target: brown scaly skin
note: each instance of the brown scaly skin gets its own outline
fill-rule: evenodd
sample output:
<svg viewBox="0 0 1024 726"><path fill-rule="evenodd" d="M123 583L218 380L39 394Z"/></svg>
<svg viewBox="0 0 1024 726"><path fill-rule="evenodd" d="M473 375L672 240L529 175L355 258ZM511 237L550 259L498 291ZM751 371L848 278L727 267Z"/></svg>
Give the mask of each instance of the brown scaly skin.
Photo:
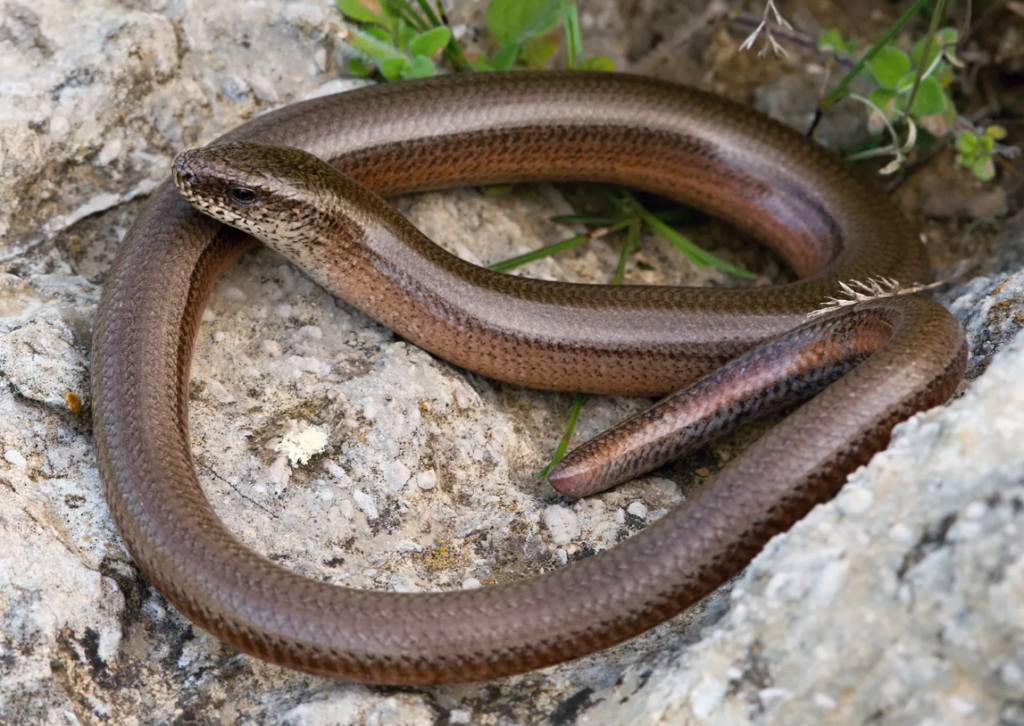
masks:
<svg viewBox="0 0 1024 726"><path fill-rule="evenodd" d="M742 569L767 541L837 490L849 472L885 445L894 424L949 397L961 376L967 355L963 332L943 307L906 295L859 305L789 332L843 280L888 276L909 284L924 280L924 251L889 202L849 176L832 157L795 133L748 111L696 91L641 78L608 74L468 74L376 88L305 102L255 119L221 140L295 146L316 154L378 194L512 180L582 179L625 184L696 204L737 223L777 250L805 279L783 287L743 290L588 286L540 282L499 275L462 263L429 242L375 195L302 155L245 145L177 160L179 182L208 184L221 171L244 170L246 184L287 203L264 220L284 249L340 295L430 351L486 375L542 388L650 394L674 391L745 352L744 360L698 383L700 390L740 420L845 374L726 467L702 495L617 547L539 578L472 591L438 594L360 592L300 578L251 552L224 528L198 487L188 443L187 392L191 355L201 312L217 274L251 243L192 209L169 183L158 190L123 242L103 293L93 341L93 402L97 455L109 505L130 552L150 580L190 619L245 652L306 672L369 682L407 684L479 680L542 667L621 642L674 615ZM626 424L642 440L631 449L615 439L594 445L594 461L628 476L679 448L668 437ZM712 436L733 421L685 392L642 423ZM329 244L301 243L291 218L325 232ZM580 486L578 472L567 471L563 484Z"/></svg>

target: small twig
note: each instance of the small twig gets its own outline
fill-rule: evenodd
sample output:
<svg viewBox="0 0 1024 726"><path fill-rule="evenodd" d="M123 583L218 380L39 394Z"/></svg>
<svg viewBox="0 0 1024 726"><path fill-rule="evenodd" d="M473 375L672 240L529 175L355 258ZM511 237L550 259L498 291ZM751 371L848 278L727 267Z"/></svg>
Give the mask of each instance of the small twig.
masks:
<svg viewBox="0 0 1024 726"><path fill-rule="evenodd" d="M773 0L767 0L761 21L751 34L743 42L739 48L741 52L752 48L761 32L765 32L765 44L758 53L758 57L764 57L770 48L776 57L788 56L788 52L782 45L777 42L773 33L773 29L769 24L769 11L774 15L775 24L785 30L793 30L792 26L781 14L776 7Z"/></svg>
<svg viewBox="0 0 1024 726"><path fill-rule="evenodd" d="M841 66L848 69L854 67L854 61L844 53L820 49L816 40L806 34L794 29L788 29L783 26L776 26L771 29L776 35L790 45L799 46L805 50L827 56ZM729 20L730 25L752 31L760 25L762 17L749 13L738 13L730 15Z"/></svg>

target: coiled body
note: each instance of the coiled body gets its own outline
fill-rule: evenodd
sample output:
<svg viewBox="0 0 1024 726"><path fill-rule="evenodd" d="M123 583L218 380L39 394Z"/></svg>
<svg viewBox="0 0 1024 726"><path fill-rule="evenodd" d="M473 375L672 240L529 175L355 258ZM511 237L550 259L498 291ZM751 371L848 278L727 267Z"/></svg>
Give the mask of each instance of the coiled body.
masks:
<svg viewBox="0 0 1024 726"><path fill-rule="evenodd" d="M773 247L804 279L788 286L747 290L593 286L547 283L499 275L465 264L431 244L372 194L332 201L345 182L324 182L319 208L340 218L323 248L286 250L348 300L416 343L460 365L500 379L542 388L651 395L679 389L747 351L778 338L703 387L714 397L742 402L740 417L764 408L746 387L752 383L789 400L846 373L720 473L706 493L613 549L536 579L445 595L351 591L298 577L251 552L225 529L200 491L189 451L187 415L188 373L199 317L215 278L250 242L192 209L169 183L158 190L123 242L103 293L93 342L93 401L97 455L108 501L126 544L148 578L187 616L243 651L307 672L371 682L426 683L475 680L537 668L620 642L673 615L738 572L772 535L784 530L839 487L847 474L885 445L892 426L916 411L947 399L962 374L966 353L962 330L942 307L915 297L885 298L791 332L843 280L885 276L920 283L927 272L923 251L893 207L809 141L758 115L690 89L625 75L544 73L457 76L377 88L302 103L258 118L221 139L293 146L312 152L379 194L500 181L581 179L626 184L695 204L736 223ZM656 464L670 448L660 432L636 457ZM702 399L683 395L694 421L716 419Z"/></svg>

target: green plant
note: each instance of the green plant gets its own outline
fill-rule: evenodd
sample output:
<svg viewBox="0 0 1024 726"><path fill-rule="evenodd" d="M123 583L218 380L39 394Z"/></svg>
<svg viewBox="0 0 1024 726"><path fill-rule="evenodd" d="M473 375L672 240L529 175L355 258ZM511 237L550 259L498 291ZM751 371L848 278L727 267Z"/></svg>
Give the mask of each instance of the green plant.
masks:
<svg viewBox="0 0 1024 726"><path fill-rule="evenodd" d="M348 72L357 75L369 75L376 67L386 79L394 81L434 75L437 69L434 61L443 53L456 65L465 63L457 44L453 42L451 31L425 0L421 2L422 11L418 12L404 0L385 0L379 4L379 10L359 0L337 0L337 7L344 17L359 24L355 27L345 26L342 39L358 55L348 60Z"/></svg>
<svg viewBox="0 0 1024 726"><path fill-rule="evenodd" d="M438 71L436 60L442 55L456 70L508 70L517 65L529 68L543 68L558 47L556 28L560 22L565 28L567 64L570 68L597 70L613 70L613 63L606 57L583 58L578 13L574 0L492 0L487 7L486 16L487 27L499 49L492 55L480 55L471 60L467 58L445 22L445 15L439 3L434 7L426 0L417 0L416 7L406 0L337 0L337 7L344 18L352 24L344 27L343 40L358 55L348 61L348 71L356 75L368 75L376 68L388 80L401 80L432 75Z"/></svg>
<svg viewBox="0 0 1024 726"><path fill-rule="evenodd" d="M979 180L986 181L992 179L995 173L994 155L1001 152L1006 153L997 142L1006 137L1007 132L1003 126L991 125L979 134L966 129L959 132L956 141L956 147L958 151L957 161L960 165L970 169Z"/></svg>
<svg viewBox="0 0 1024 726"><path fill-rule="evenodd" d="M955 28L937 28L945 8L945 0L939 0L932 9L928 34L916 43L909 54L891 42L906 22L923 10L930 0L916 0L876 43L862 53L856 43L844 39L838 30L827 30L818 40L818 49L860 59L821 103L822 110L826 110L841 98L850 97L867 105L873 111L868 125L875 131L887 130L892 142L855 155L851 158L892 155L894 160L882 169L882 173L892 173L901 167L909 150L915 146L954 138L958 150L957 163L969 169L979 180L987 181L995 175L995 154L1013 156L1017 149L997 144L1007 134L1002 127L992 126L979 133L971 130L971 123L959 117L949 92L955 70L964 66L954 53L961 36ZM865 73L877 86L865 97L849 90L849 85L860 73ZM902 143L895 127L902 122L907 125L907 139ZM919 127L928 134L918 135Z"/></svg>
<svg viewBox="0 0 1024 726"><path fill-rule="evenodd" d="M953 79L952 67L962 65L954 54L959 32L953 28L944 28L938 31L926 59L923 52L928 38L920 39L909 54L894 45L882 45L866 64L865 69L877 87L866 97L873 112L871 124L875 132L883 130L884 121L895 122L906 116L936 137L947 133L955 117L955 108L947 90ZM844 40L838 29L823 34L818 43L820 49L857 55L857 44Z"/></svg>

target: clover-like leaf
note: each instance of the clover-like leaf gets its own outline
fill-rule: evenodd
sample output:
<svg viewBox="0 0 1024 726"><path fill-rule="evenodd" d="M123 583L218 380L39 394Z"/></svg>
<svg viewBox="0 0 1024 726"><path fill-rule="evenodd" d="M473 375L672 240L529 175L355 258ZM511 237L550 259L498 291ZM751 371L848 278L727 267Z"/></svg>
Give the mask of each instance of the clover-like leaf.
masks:
<svg viewBox="0 0 1024 726"><path fill-rule="evenodd" d="M955 144L959 152L966 153L973 153L978 147L978 137L972 131L964 130L957 136Z"/></svg>
<svg viewBox="0 0 1024 726"><path fill-rule="evenodd" d="M402 79L408 79L432 76L436 71L434 64L427 56L422 55L418 55L413 58L409 68L402 71Z"/></svg>
<svg viewBox="0 0 1024 726"><path fill-rule="evenodd" d="M401 57L391 57L385 59L381 62L379 67L382 74L387 79L392 81L401 79L405 73L412 70L412 66L408 59Z"/></svg>
<svg viewBox="0 0 1024 726"><path fill-rule="evenodd" d="M916 116L926 116L939 113L946 109L950 102L943 88L936 79L929 77L923 79L918 87L911 109L911 113Z"/></svg>
<svg viewBox="0 0 1024 726"><path fill-rule="evenodd" d="M903 51L892 46L883 46L871 60L868 65L876 81L883 87L894 88L899 80L909 71L911 65L909 56Z"/></svg>
<svg viewBox="0 0 1024 726"><path fill-rule="evenodd" d="M414 37L408 47L411 54L415 56L424 56L428 58L434 57L444 49L448 44L451 38L451 30L445 26L439 26L426 31Z"/></svg>
<svg viewBox="0 0 1024 726"><path fill-rule="evenodd" d="M972 167L972 171L977 178L982 181L987 181L992 179L995 175L995 165L992 157L986 157L981 159L976 160Z"/></svg>
<svg viewBox="0 0 1024 726"><path fill-rule="evenodd" d="M985 130L985 135L997 140L1001 140L1007 137L1007 129L999 125L990 125Z"/></svg>

